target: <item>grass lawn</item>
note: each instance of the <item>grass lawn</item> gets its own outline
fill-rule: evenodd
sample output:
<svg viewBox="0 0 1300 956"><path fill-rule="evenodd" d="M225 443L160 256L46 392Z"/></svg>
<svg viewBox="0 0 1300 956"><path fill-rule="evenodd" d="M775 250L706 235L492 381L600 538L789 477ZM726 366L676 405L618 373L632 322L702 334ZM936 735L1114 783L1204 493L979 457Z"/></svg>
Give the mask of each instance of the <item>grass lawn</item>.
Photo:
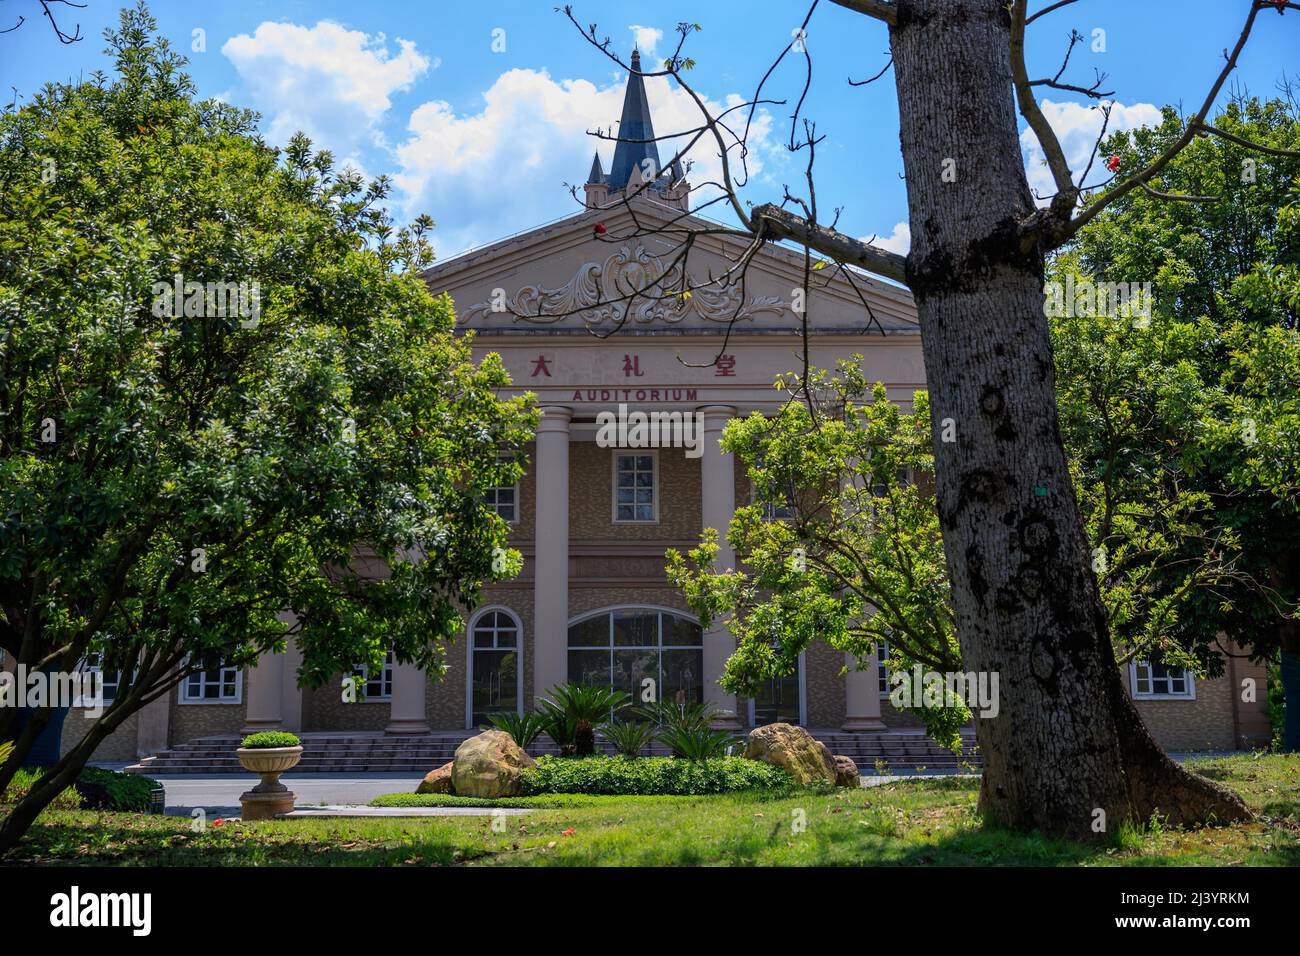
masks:
<svg viewBox="0 0 1300 956"><path fill-rule="evenodd" d="M52 865L432 865L999 865L1300 865L1300 756L1232 757L1195 763L1193 768L1236 789L1262 817L1254 824L1186 832L1154 826L1121 835L1113 847L1100 849L982 829L975 813L977 781L948 778L917 779L856 791L776 797L747 793L700 797L533 797L499 804L536 808L526 815L496 817L497 833L491 817L311 819L225 824L194 834L188 819L121 813L54 811L43 815L12 862Z"/></svg>

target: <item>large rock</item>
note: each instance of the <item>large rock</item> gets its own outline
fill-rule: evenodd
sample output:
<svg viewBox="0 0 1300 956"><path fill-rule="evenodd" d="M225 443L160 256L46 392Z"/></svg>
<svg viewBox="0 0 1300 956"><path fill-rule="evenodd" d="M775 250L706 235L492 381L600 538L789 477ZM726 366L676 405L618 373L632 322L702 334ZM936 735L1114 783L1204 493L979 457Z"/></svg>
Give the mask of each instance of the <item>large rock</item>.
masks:
<svg viewBox="0 0 1300 956"><path fill-rule="evenodd" d="M775 723L755 728L748 736L744 756L774 764L786 770L797 783L804 786L816 783L835 784L837 777L834 761L827 747L802 728L785 723Z"/></svg>
<svg viewBox="0 0 1300 956"><path fill-rule="evenodd" d="M850 757L843 755L834 755L832 759L836 775L836 786L854 788L861 787L862 783L856 763Z"/></svg>
<svg viewBox="0 0 1300 956"><path fill-rule="evenodd" d="M452 785L452 778L453 762L448 762L441 767L429 772L418 786L416 792L418 794L449 794L453 792Z"/></svg>
<svg viewBox="0 0 1300 956"><path fill-rule="evenodd" d="M452 787L458 796L493 798L518 795L520 791L520 773L523 768L536 766L536 762L519 746L509 734L498 730L490 730L465 740L457 749L452 766Z"/></svg>

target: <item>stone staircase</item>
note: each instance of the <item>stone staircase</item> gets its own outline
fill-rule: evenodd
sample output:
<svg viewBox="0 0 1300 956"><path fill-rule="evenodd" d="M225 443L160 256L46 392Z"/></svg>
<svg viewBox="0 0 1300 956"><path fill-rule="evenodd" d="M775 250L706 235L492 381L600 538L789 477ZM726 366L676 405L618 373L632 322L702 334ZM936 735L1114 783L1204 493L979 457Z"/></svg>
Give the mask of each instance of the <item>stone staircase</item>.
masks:
<svg viewBox="0 0 1300 956"><path fill-rule="evenodd" d="M375 732L300 733L304 751L300 762L290 773L294 775L314 773L329 774L427 772L451 760L458 746L475 731L439 731L428 735L390 736ZM890 731L864 735L817 729L810 731L836 754L851 756L864 774L875 773L880 759L884 773L925 769L952 770L966 763L979 767L979 756L970 752L974 737L966 738L965 754L958 758L918 731ZM249 773L241 767L235 752L241 737L229 735L199 738L170 748L127 767L125 771L151 775ZM545 735L528 748L531 755L558 754L559 748ZM648 752L661 757L669 752L658 742Z"/></svg>

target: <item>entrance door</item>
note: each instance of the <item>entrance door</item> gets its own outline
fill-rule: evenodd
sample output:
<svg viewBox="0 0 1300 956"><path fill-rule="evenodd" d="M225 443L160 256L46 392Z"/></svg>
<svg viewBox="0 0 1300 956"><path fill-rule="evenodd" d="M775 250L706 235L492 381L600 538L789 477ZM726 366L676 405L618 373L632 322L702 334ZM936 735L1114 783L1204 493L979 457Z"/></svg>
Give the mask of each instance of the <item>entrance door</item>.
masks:
<svg viewBox="0 0 1300 956"><path fill-rule="evenodd" d="M802 702L801 685L802 657L798 673L769 679L760 685L756 696L750 702L751 725L758 726L778 722L794 724L802 724Z"/></svg>

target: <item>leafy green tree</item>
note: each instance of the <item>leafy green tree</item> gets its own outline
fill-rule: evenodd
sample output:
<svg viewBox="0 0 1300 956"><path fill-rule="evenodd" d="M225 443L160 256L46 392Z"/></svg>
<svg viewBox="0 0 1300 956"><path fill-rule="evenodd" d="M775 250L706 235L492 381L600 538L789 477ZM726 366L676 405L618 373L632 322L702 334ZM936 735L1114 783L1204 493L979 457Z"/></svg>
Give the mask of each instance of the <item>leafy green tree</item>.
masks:
<svg viewBox="0 0 1300 956"><path fill-rule="evenodd" d="M1238 96L1215 121L1227 135L1197 139L1173 160L1167 180L1184 199L1133 190L1080 233L1076 246L1054 264L1053 276L1152 282L1155 305L1149 323L1086 315L1059 318L1053 327L1064 438L1098 507L1088 517L1095 527L1125 511L1152 528L1168 519L1153 506L1169 488L1180 487L1198 507L1183 515L1182 543L1193 551L1236 553L1218 580L1191 588L1161 624L1163 650L1192 656L1217 674L1223 658L1215 650L1280 661L1288 706L1286 749L1300 748L1300 332L1300 159L1300 112L1291 96L1267 101ZM1137 166L1181 135L1182 120L1167 108L1162 126L1116 135L1104 147L1123 166ZM1231 137L1259 142L1264 151L1248 150Z"/></svg>
<svg viewBox="0 0 1300 956"><path fill-rule="evenodd" d="M484 501L487 488L516 481L535 418L530 401L497 397L509 380L497 356L473 364L469 336L456 336L450 301L432 297L416 274L431 261L427 218L396 231L383 211L387 182L366 183L298 136L281 155L257 136L254 114L214 101L201 101L143 4L106 34L117 76L46 87L23 108L0 116L0 646L28 669L72 670L91 651L122 678L114 701L0 824L0 852L13 846L42 807L71 782L106 734L197 669L222 663L245 666L292 637L305 654L299 680L318 686L361 661L378 665L386 652L437 673L445 667L443 649L487 582L514 574L521 557L505 548L507 527ZM0 770L0 790L15 775L52 712L45 706L18 729L13 709L0 710L0 739L16 743ZM207 283L247 283L243 298L233 299ZM185 295L175 311L176 281Z"/></svg>
<svg viewBox="0 0 1300 956"><path fill-rule="evenodd" d="M1295 514L1300 463L1300 351L1295 330L1295 159L1270 171L1269 188L1237 198L1220 175L1225 222L1210 219L1197 234L1187 203L1136 191L1085 228L1078 244L1054 263L1053 279L1153 278L1158 293L1152 316L1071 313L1052 322L1061 420L1075 491L1117 660L1151 657L1217 677L1222 671L1220 631L1264 658L1295 637L1297 575ZM688 557L669 553L670 577L706 622L727 615L739 642L723 680L728 689L747 694L758 680L794 671L799 653L815 638L863 657L888 639L893 669L959 670L936 504L922 487L899 479L904 470L923 477L932 470L929 402L919 392L911 415L888 402L882 386L868 388L854 359L832 376L817 371L808 390L784 380L791 401L770 420L757 415L730 425L722 442L747 467L756 489L754 506L739 510L727 535L739 558L737 571L715 572L716 538L708 536ZM1222 118L1225 128L1283 150L1298 143L1292 112L1283 104L1237 104ZM1176 160L1174 176L1188 175L1193 188L1207 188L1194 174L1204 166L1239 171L1253 154L1219 138L1197 142ZM919 711L929 732L951 747L969 713L952 701ZM1162 131L1139 131L1148 152L1157 152L1180 130L1171 112ZM1258 310L1252 321L1224 316L1225 301ZM1162 230L1141 218L1174 217ZM1201 254L1194 263L1178 253L1185 245ZM1135 203L1143 213L1117 226ZM1221 285L1221 295L1204 296L1209 283Z"/></svg>
<svg viewBox="0 0 1300 956"><path fill-rule="evenodd" d="M911 413L888 400L883 385L867 383L856 356L840 363L837 372L811 371L812 389L805 394L794 377L783 377L777 384L791 399L770 419L758 413L729 423L722 440L723 448L736 456L754 482L754 504L738 509L726 535L737 556L737 569L716 573L717 535L711 529L689 556L668 552L668 575L707 625L725 616L739 643L721 679L729 691L752 696L761 680L795 672L799 655L816 639L866 660L888 641L890 668L901 672L916 665L942 673L962 670L932 487L910 480L933 470L928 398L918 391ZM952 699L944 707L916 708L932 737L958 749L960 728L970 719L965 706Z"/></svg>

